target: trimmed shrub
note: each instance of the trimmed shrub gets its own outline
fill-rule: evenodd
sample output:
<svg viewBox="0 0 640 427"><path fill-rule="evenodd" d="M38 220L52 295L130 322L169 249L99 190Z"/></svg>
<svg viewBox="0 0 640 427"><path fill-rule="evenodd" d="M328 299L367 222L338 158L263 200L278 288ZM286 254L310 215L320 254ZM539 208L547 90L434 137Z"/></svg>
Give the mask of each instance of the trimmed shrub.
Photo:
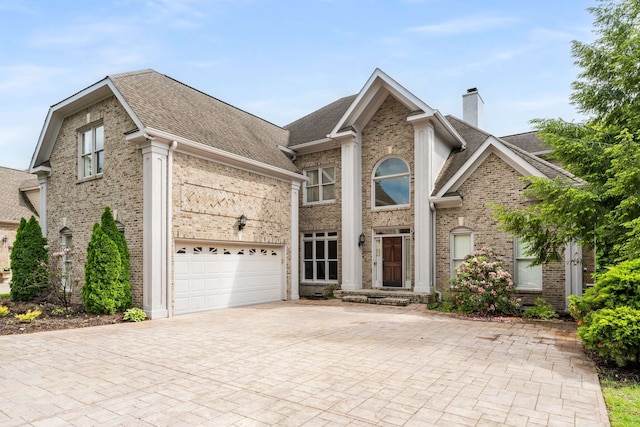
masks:
<svg viewBox="0 0 640 427"><path fill-rule="evenodd" d="M12 300L19 301L32 301L43 293L46 287L47 281L47 275L48 253L46 246L47 242L42 233L40 226L36 219L32 216L28 221L22 218L16 234L16 238L14 244L10 257L11 262L12 278L10 290Z"/></svg>
<svg viewBox="0 0 640 427"><path fill-rule="evenodd" d="M523 314L523 317L527 318L531 318L545 320L549 320L556 319L559 317L553 308L551 304L542 298L539 297L534 300L534 306L526 309Z"/></svg>
<svg viewBox="0 0 640 427"><path fill-rule="evenodd" d="M519 301L513 296L514 286L510 273L504 269L503 263L490 248L486 247L467 256L457 270L457 277L452 280L452 291L454 296L453 300L457 310L466 313L477 313L483 315L514 315L518 313Z"/></svg>
<svg viewBox="0 0 640 427"><path fill-rule="evenodd" d="M586 290L582 297L570 296L570 302L569 311L579 324L588 323L588 316L595 311L605 308L614 308L618 306L626 306L640 310L640 259L626 261L610 268L606 271L596 277L596 285Z"/></svg>
<svg viewBox="0 0 640 427"><path fill-rule="evenodd" d="M585 347L596 352L602 357L612 359L620 366L625 366L628 362L640 362L640 310L624 306L620 306L614 309L606 308L597 311L590 316L590 322L578 328L578 335Z"/></svg>
<svg viewBox="0 0 640 427"><path fill-rule="evenodd" d="M125 311L124 315L123 316L123 320L133 322L139 322L145 320L147 317L146 313L141 309L136 307L137 308L131 308Z"/></svg>
<svg viewBox="0 0 640 427"><path fill-rule="evenodd" d="M82 291L82 298L86 310L98 314L112 314L117 311L119 304L118 299L123 295L122 284L120 279L121 267L121 262L117 244L104 233L100 225L96 223L93 228L92 236L87 249L87 260L85 264L85 281Z"/></svg>
<svg viewBox="0 0 640 427"><path fill-rule="evenodd" d="M125 237L118 229L110 208L106 206L101 218L101 227L105 234L116 243L120 255L121 265L120 277L121 285L119 289L122 291L117 300L117 311L123 311L132 306L133 301L131 292L130 277L130 256L127 243Z"/></svg>

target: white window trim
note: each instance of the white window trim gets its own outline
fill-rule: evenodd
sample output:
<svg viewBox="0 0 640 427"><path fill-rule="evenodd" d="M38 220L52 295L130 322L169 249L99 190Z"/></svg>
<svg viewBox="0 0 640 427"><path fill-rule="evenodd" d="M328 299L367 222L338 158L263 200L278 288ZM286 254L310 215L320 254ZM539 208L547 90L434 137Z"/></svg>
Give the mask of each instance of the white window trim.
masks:
<svg viewBox="0 0 640 427"><path fill-rule="evenodd" d="M336 199L336 167L332 165L323 165L325 166L312 167L308 168L303 171L306 177L309 171L318 171L318 182L317 186L319 189L319 201L307 201L307 196L308 180L303 186L303 205L315 205L335 203ZM322 183L322 171L329 168L334 168L334 178L332 183ZM325 200L322 198L323 194L322 187L324 185L334 185L334 198Z"/></svg>
<svg viewBox="0 0 640 427"><path fill-rule="evenodd" d="M536 269L538 271L537 278L537 282L532 286L525 286L519 285L518 270L518 262L523 260L523 262L527 261L531 263L535 257L533 256L526 256L518 257L518 247L519 239L514 237L513 244L513 260L514 264L513 267L514 271L513 278L516 291L542 291L543 285L543 278L542 265L532 266L534 267L529 266L528 268Z"/></svg>
<svg viewBox="0 0 640 427"><path fill-rule="evenodd" d="M371 188L371 209L376 211L383 210L405 209L411 206L411 169L409 163L401 157L394 155L390 156L387 156L381 159L374 167L371 174L370 184ZM408 175L409 181L409 202L405 204L399 204L384 206L376 206L375 191L375 182L395 178L403 177ZM392 158L399 159L406 165L408 170L406 173L390 175L386 175L383 177L375 177L375 174L380 165L387 160Z"/></svg>
<svg viewBox="0 0 640 427"><path fill-rule="evenodd" d="M338 235L337 231L315 231L311 232L305 232L301 233L300 240L302 244L300 246L301 252L300 261L301 259L300 272L300 282L307 283L338 283L338 281L340 270L339 270ZM319 261L316 257L316 241L324 241L324 249L326 256L324 259L327 279L317 279L316 263ZM312 248L313 256L311 260L313 263L313 279L306 279L305 261L310 261L305 258L305 242L312 242ZM336 258L332 259L328 258L329 251L328 244L329 241L336 241ZM336 279L328 279L329 273L329 261L336 261ZM312 234L312 237L305 237L304 234ZM317 236L318 233L324 233L324 236ZM335 235L329 236L328 233L335 233Z"/></svg>
<svg viewBox="0 0 640 427"><path fill-rule="evenodd" d="M459 235L470 235L470 241L471 253L473 253L474 247L474 232L470 229L465 227L462 227L451 230L450 234L449 245L450 257L449 255L450 264L450 268L449 277L454 280L457 276L455 269L455 261L459 259L454 258L454 236ZM460 259L463 260L468 254Z"/></svg>
<svg viewBox="0 0 640 427"><path fill-rule="evenodd" d="M67 246L69 239L74 239L71 230L66 227L61 230L60 234L61 240L61 249L63 254L61 259L62 265L62 275L61 279L62 281L61 285L66 293L70 293L72 290L73 278L71 277L73 269L73 262L72 255L66 251L67 248L70 252L73 246L73 242L71 246ZM68 267L70 267L68 272Z"/></svg>
<svg viewBox="0 0 640 427"><path fill-rule="evenodd" d="M80 128L77 132L77 137L78 143L77 152L78 160L77 158L78 170L78 179L82 180L85 179L89 179L102 176L104 172L104 164L103 167L103 171L98 173L96 171L98 162L97 159L97 152L95 148L95 140L96 142L95 133L97 128L102 127L103 129L103 147L101 151L103 152L103 159L104 157L104 148L106 136L104 133L104 123L102 121ZM91 154L92 160L92 172L89 176L84 174L83 153L83 142L82 138L84 133L89 130L91 130L92 134L92 150Z"/></svg>

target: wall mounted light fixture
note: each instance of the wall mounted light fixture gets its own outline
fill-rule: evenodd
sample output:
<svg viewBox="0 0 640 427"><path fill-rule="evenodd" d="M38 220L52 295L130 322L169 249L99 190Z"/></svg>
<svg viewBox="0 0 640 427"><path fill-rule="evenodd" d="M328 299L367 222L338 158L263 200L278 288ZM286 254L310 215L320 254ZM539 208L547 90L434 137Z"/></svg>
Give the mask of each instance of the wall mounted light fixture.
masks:
<svg viewBox="0 0 640 427"><path fill-rule="evenodd" d="M363 246L365 242L365 237L364 233L361 233L359 237L358 244L359 247Z"/></svg>
<svg viewBox="0 0 640 427"><path fill-rule="evenodd" d="M239 220L238 230L242 231L244 227L245 228L247 221L246 215L242 214L239 219Z"/></svg>

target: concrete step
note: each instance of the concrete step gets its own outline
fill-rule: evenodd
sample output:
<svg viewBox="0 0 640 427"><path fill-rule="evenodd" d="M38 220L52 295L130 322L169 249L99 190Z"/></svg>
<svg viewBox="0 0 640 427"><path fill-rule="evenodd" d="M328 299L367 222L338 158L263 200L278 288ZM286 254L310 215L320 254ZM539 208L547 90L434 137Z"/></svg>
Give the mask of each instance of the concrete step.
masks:
<svg viewBox="0 0 640 427"><path fill-rule="evenodd" d="M347 301L344 297L349 297L350 301L348 302L356 302L371 303L376 304L368 299L381 299L388 298L392 300L398 299L401 300L409 300L409 303L415 303L417 304L428 303L430 295L425 293L416 293L409 290L398 290L376 289L359 289L350 291L342 290L338 290L334 291L334 297Z"/></svg>
<svg viewBox="0 0 640 427"><path fill-rule="evenodd" d="M387 297L370 297L362 295L345 295L341 297L343 302L360 303L364 303L382 305L401 306L405 306L409 305L411 301L409 298Z"/></svg>

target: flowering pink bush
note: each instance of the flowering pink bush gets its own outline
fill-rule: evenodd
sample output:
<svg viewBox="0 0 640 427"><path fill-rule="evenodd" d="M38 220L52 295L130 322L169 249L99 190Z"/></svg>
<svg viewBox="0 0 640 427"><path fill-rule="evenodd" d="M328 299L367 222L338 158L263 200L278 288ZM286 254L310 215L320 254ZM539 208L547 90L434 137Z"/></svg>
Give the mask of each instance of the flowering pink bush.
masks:
<svg viewBox="0 0 640 427"><path fill-rule="evenodd" d="M484 315L512 315L519 314L519 300L513 297L514 287L510 272L506 271L500 258L489 247L485 247L467 256L464 261L457 269L457 277L452 280L452 290L454 294L454 303L459 311L467 313L478 313Z"/></svg>

